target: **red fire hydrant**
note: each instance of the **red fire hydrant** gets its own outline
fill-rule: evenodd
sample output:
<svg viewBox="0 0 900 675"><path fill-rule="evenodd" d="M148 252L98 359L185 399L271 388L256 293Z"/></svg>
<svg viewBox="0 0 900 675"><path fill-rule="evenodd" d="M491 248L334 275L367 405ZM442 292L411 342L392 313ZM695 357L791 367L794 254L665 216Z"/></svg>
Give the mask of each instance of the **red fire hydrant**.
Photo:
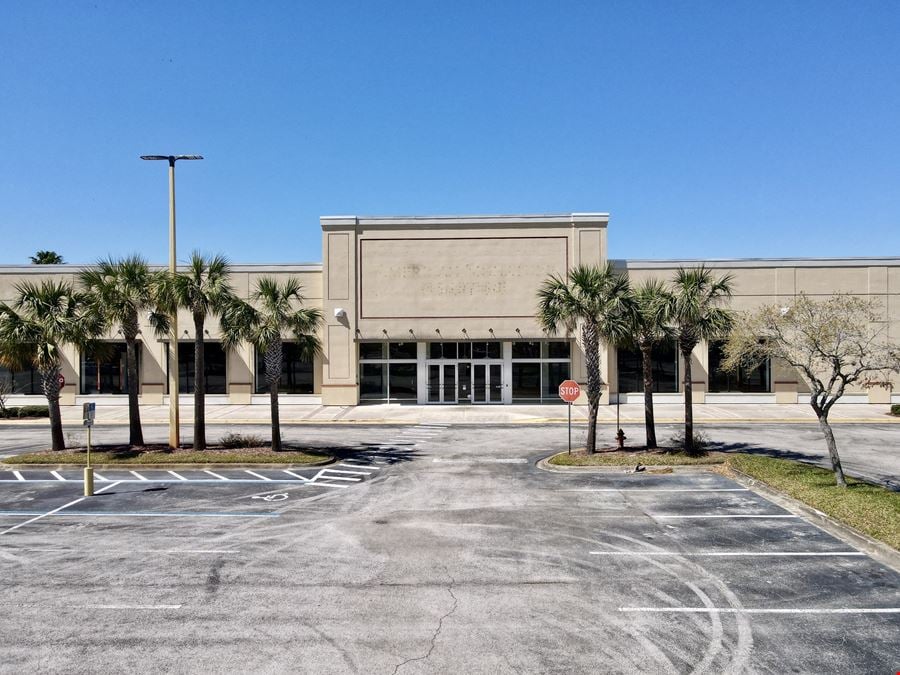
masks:
<svg viewBox="0 0 900 675"><path fill-rule="evenodd" d="M619 449L624 449L624 443L627 437L625 435L623 429L619 428L616 435L616 439L618 444Z"/></svg>

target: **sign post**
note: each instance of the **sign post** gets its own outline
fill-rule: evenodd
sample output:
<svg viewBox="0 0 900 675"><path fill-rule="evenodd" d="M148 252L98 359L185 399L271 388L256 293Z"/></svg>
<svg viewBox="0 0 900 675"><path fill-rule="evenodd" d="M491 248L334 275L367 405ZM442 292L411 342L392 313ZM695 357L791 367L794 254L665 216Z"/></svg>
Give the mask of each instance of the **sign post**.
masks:
<svg viewBox="0 0 900 675"><path fill-rule="evenodd" d="M83 404L83 424L87 429L87 460L83 475L84 479L84 497L93 496L93 469L91 465L91 432L95 417L95 409L96 404L93 402L87 402Z"/></svg>
<svg viewBox="0 0 900 675"><path fill-rule="evenodd" d="M572 425L571 427L572 404L577 400L581 393L580 385L573 380L566 380L559 385L558 393L561 399L568 404L568 451L571 455L572 443Z"/></svg>

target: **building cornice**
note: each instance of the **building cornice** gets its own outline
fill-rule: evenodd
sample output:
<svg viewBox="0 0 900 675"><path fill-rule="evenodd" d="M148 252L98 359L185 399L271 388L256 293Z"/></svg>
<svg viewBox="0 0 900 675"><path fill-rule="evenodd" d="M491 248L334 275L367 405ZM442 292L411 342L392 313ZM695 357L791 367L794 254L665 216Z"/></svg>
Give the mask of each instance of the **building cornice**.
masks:
<svg viewBox="0 0 900 675"><path fill-rule="evenodd" d="M323 268L322 263L242 263L229 265L232 273L288 273L321 272ZM24 264L16 265L0 265L0 274L35 275L60 274L76 274L85 270L93 269L96 265L86 264L72 264L47 265ZM147 266L152 270L168 270L168 265L151 264ZM178 265L178 271L188 271L188 265Z"/></svg>
<svg viewBox="0 0 900 675"><path fill-rule="evenodd" d="M708 268L789 268L793 267L810 268L837 267L900 267L900 257L860 257L844 258L813 257L809 258L777 258L695 259L630 259L610 259L615 268L629 270L671 269L681 267L696 267L702 265Z"/></svg>
<svg viewBox="0 0 900 675"><path fill-rule="evenodd" d="M528 226L551 225L588 225L607 226L609 219L609 213L569 213L567 214L474 215L391 216L321 216L320 221L322 229L345 229L349 227L380 228L431 228L487 226Z"/></svg>

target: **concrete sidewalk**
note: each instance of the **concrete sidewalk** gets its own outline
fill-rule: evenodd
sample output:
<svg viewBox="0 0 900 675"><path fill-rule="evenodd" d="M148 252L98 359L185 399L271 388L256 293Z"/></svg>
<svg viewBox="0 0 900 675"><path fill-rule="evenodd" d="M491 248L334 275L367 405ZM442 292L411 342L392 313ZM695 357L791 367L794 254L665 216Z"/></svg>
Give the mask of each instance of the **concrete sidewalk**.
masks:
<svg viewBox="0 0 900 675"><path fill-rule="evenodd" d="M542 424L567 422L567 411L565 405L512 405L502 406L381 404L354 406L280 405L281 424ZM704 404L693 407L694 421L699 424L774 423L816 423L814 412L808 404L744 404L716 405ZM269 405L207 405L206 418L208 424L270 424ZM889 405L851 404L838 405L833 408L829 418L832 423L858 423L881 424L900 423L900 418L891 416ZM97 405L96 423L102 425L128 424L128 406L107 406ZM683 422L684 413L682 404L656 404L655 409L656 422L661 425ZM141 419L144 424L168 424L168 410L167 406L141 406ZM643 404L621 404L619 411L621 424L644 424ZM600 405L598 419L601 424L616 425L616 405ZM61 410L65 424L81 423L81 406L64 406ZM572 422L586 422L587 406L577 405L572 408ZM193 417L193 406L181 404L182 424L191 424ZM0 426L41 423L47 420L0 420Z"/></svg>

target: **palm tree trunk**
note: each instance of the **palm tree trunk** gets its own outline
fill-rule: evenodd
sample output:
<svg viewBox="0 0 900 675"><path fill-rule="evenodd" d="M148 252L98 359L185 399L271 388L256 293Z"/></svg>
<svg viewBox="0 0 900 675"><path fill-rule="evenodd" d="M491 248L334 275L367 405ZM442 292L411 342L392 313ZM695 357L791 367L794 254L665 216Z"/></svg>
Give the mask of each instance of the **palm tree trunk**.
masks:
<svg viewBox="0 0 900 675"><path fill-rule="evenodd" d="M48 409L51 432L51 447L53 451L60 451L66 448L59 405L60 387L59 381L60 371L59 366L55 366L45 371L40 371L43 391L48 401Z"/></svg>
<svg viewBox="0 0 900 675"><path fill-rule="evenodd" d="M821 412L817 410L818 420L822 431L825 437L833 470L835 474L836 484L840 487L846 488L847 485L840 458L838 454L836 443L832 429L827 419L827 412Z"/></svg>
<svg viewBox="0 0 900 675"><path fill-rule="evenodd" d="M278 395L283 359L282 342L280 338L268 345L264 358L264 363L266 371L266 381L269 389L271 418L272 450L276 452L283 450L281 440Z"/></svg>
<svg viewBox="0 0 900 675"><path fill-rule="evenodd" d="M586 450L589 454L596 452L596 430L599 401L602 394L601 387L602 382L600 374L599 341L599 336L596 324L588 321L584 323L582 330L583 343L585 354L585 361L587 372L587 391L589 410L589 420Z"/></svg>
<svg viewBox="0 0 900 675"><path fill-rule="evenodd" d="M206 388L205 365L204 336L204 318L202 314L194 313L193 317L195 330L195 346L194 409L194 435L193 450L202 451L206 449L205 421L205 396Z"/></svg>
<svg viewBox="0 0 900 675"><path fill-rule="evenodd" d="M684 372L684 397L685 419L684 448L684 453L691 454L694 452L692 404L692 384L691 361L691 355L693 347L689 345L682 345L682 352Z"/></svg>
<svg viewBox="0 0 900 675"><path fill-rule="evenodd" d="M269 387L271 418L272 450L278 452L282 450L282 444L280 432L280 422L278 396L278 382L276 382Z"/></svg>
<svg viewBox="0 0 900 675"><path fill-rule="evenodd" d="M646 447L649 449L657 449L657 441L655 431L655 425L653 401L652 347L650 343L641 344L644 395Z"/></svg>
<svg viewBox="0 0 900 675"><path fill-rule="evenodd" d="M138 386L137 345L135 336L126 334L125 338L126 344L126 368L129 416L129 446L140 446L144 445L138 398Z"/></svg>

